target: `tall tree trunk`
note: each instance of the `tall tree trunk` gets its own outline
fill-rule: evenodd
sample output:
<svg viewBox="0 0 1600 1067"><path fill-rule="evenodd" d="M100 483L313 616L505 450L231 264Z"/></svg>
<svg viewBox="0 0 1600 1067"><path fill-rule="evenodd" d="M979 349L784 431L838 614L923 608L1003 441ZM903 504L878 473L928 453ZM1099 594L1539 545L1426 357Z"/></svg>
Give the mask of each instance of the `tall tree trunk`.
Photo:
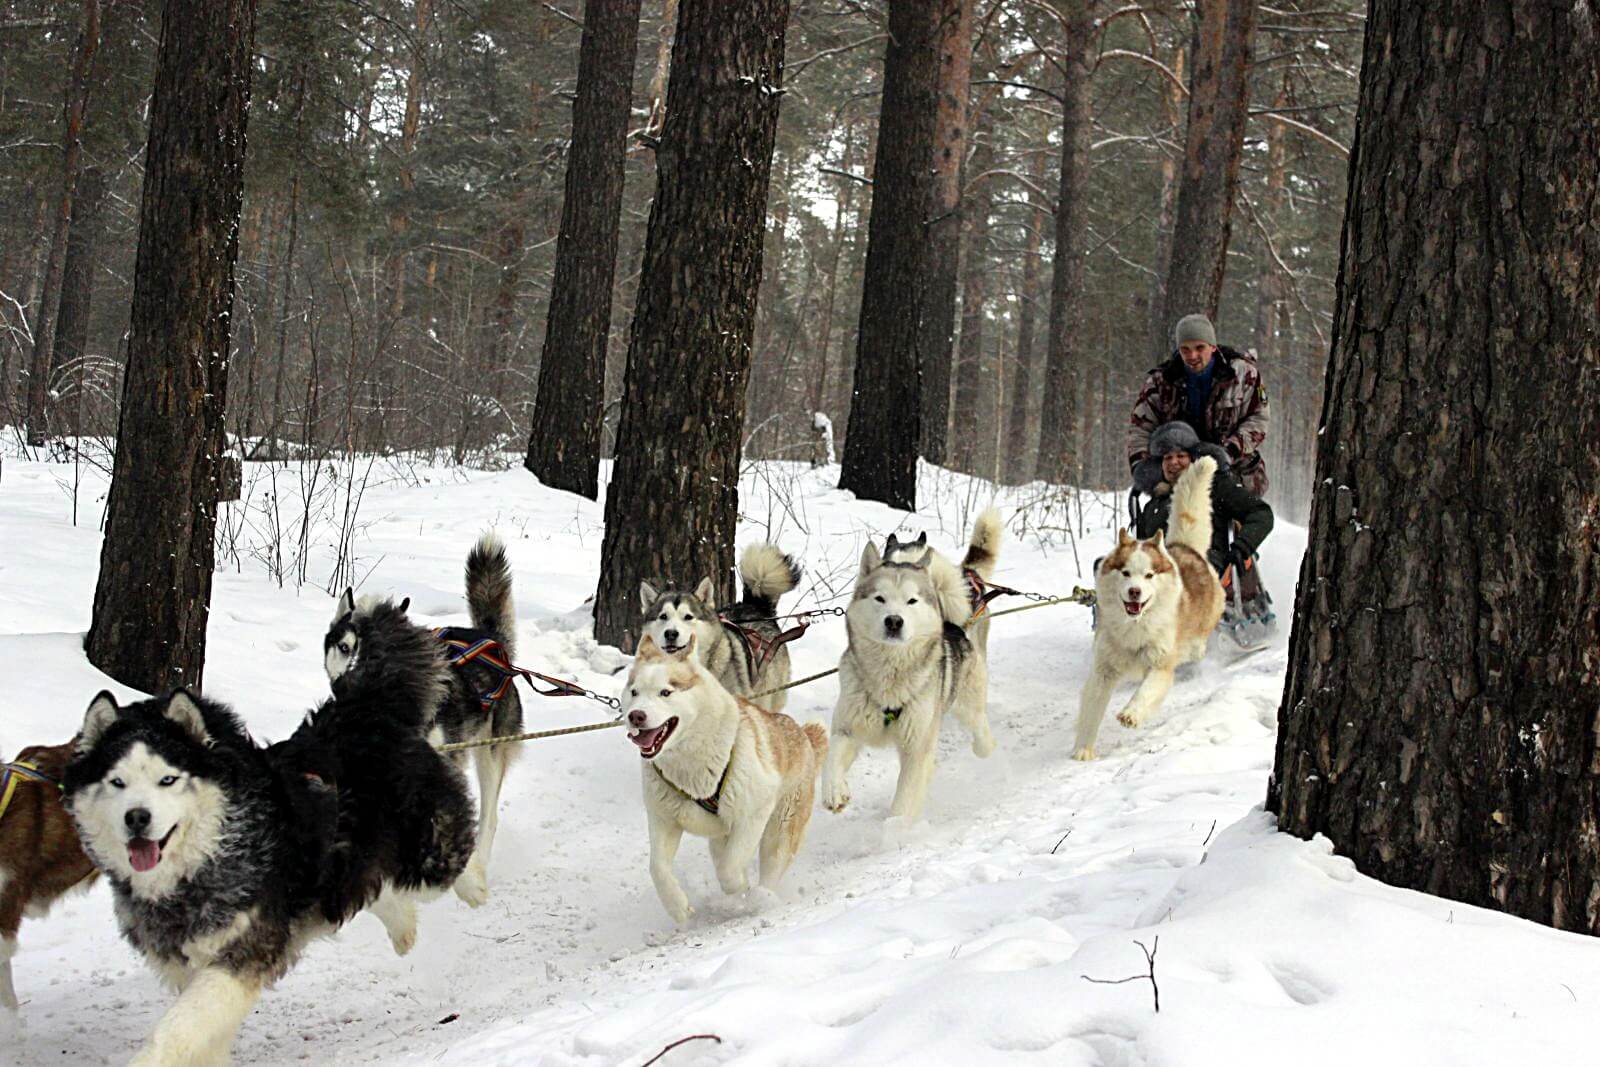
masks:
<svg viewBox="0 0 1600 1067"><path fill-rule="evenodd" d="M988 269L989 220L994 198L994 176L988 174L996 162L992 142L992 109L980 121L983 125L976 131L968 171L972 181L968 188L964 206L966 238L963 267L959 357L955 369L955 425L949 465L975 475L988 469L981 456L993 433L992 401L985 402L992 391L993 375L984 343Z"/></svg>
<svg viewBox="0 0 1600 1067"><path fill-rule="evenodd" d="M931 256L926 223L936 210L936 184L928 162L933 158L939 89L939 39L956 0L891 0L868 241L848 432L842 460L840 487L864 499L877 500L896 508L914 510L921 417L921 322L928 298Z"/></svg>
<svg viewBox="0 0 1600 1067"><path fill-rule="evenodd" d="M47 433L47 412L50 373L58 307L74 201L82 157L82 130L91 84L90 74L101 31L99 0L83 0L81 27L64 106L64 125L61 187L43 280L42 296L36 316L26 398L25 423L30 444L42 445Z"/></svg>
<svg viewBox="0 0 1600 1067"><path fill-rule="evenodd" d="M1040 296L1039 285L1042 230L1050 216L1041 209L1041 199L1034 187L1044 184L1046 152L1034 152L1030 172L1031 184L1027 194L1028 202L1033 209L1028 218L1018 305L1017 328L1005 451L1006 478L1011 484L1022 484L1032 480L1034 467L1032 454L1035 446L1029 414L1029 402L1037 372L1034 348L1037 310Z"/></svg>
<svg viewBox="0 0 1600 1067"><path fill-rule="evenodd" d="M836 193L834 239L829 262L827 288L821 325L818 333L820 358L820 366L811 380L808 391L808 417L824 410L829 370L829 360L839 284L840 267L847 238L845 218L851 210L855 183L852 179L839 179ZM854 127L848 127L845 132L845 144L841 166L847 173L850 169L853 150Z"/></svg>
<svg viewBox="0 0 1600 1067"><path fill-rule="evenodd" d="M640 17L640 0L587 0L560 237L525 467L547 485L597 499L603 395L623 189L631 91Z"/></svg>
<svg viewBox="0 0 1600 1067"><path fill-rule="evenodd" d="M679 23L678 12L679 0L662 0L662 13L659 25L656 62L647 91L649 103L644 133L651 138L660 134L664 123L669 77L675 37Z"/></svg>
<svg viewBox="0 0 1600 1067"><path fill-rule="evenodd" d="M71 402L59 424L73 437L81 432L83 358L87 350L96 252L103 221L102 209L106 192L105 174L97 168L88 168L79 176L62 278L55 340L52 352L50 377L54 378L59 368L74 368L77 376Z"/></svg>
<svg viewBox="0 0 1600 1067"><path fill-rule="evenodd" d="M614 471L607 493L601 575L595 602L596 636L601 641L631 650L639 624L638 588L642 579L660 578L692 584L709 575L715 582L720 603L731 597L741 437L757 295L761 278L767 195L781 94L788 0L743 0L738 19L728 17L721 0L681 0L666 113L657 160L658 174L629 349Z"/></svg>
<svg viewBox="0 0 1600 1067"><path fill-rule="evenodd" d="M1150 338L1148 350L1164 357L1171 346L1170 339L1175 323L1166 321L1166 278L1170 266L1171 242L1179 183L1180 158L1164 150L1161 165L1161 179L1156 230L1156 250L1149 308ZM1184 77L1190 41L1182 39L1174 49L1170 67L1176 80L1165 80L1163 87L1162 99L1166 126L1176 135L1183 129L1185 90L1181 82Z"/></svg>
<svg viewBox="0 0 1600 1067"><path fill-rule="evenodd" d="M1079 364L1086 346L1080 336L1087 223L1087 190L1092 122L1093 19L1092 0L1058 0L1057 7L1065 24L1067 43L1062 82L1062 147L1059 194L1055 218L1055 242L1050 312L1036 477L1064 485L1072 479L1078 459L1076 452L1077 388L1083 371Z"/></svg>
<svg viewBox="0 0 1600 1067"><path fill-rule="evenodd" d="M927 225L929 287L921 322L922 410L920 454L931 463L944 464L948 459L952 374L962 233L962 174L969 149L968 116L972 66L973 0L926 0L940 12L938 97L932 166L935 174L935 198Z"/></svg>
<svg viewBox="0 0 1600 1067"><path fill-rule="evenodd" d="M1257 301L1253 345L1262 364L1268 364L1276 353L1278 332L1286 282L1273 260L1267 238L1274 233L1286 190L1286 148L1283 127L1277 122L1268 122L1266 132L1266 173L1265 190L1259 212L1265 234L1261 237L1256 292ZM1286 70L1273 107L1281 111L1289 102L1290 77ZM1288 378L1284 375L1283 386L1288 386Z"/></svg>
<svg viewBox="0 0 1600 1067"><path fill-rule="evenodd" d="M771 207L771 220L763 262L763 278L758 300L750 379L747 394L747 414L753 455L760 457L776 456L781 452L782 437L779 426L767 424L782 412L787 376L784 367L794 347L795 330L782 331L775 339L775 321L784 296L783 271L786 255L786 234L790 219L795 160L792 154L783 159L777 194ZM793 304L796 319L805 312L802 299Z"/></svg>
<svg viewBox="0 0 1600 1067"><path fill-rule="evenodd" d="M1293 835L1324 834L1366 874L1573 931L1600 935L1600 763L1596 754L1600 617L1600 509L1593 445L1600 440L1600 319L1593 265L1600 262L1600 126L1596 26L1587 9L1566 4L1485 5L1467 0L1430 5L1374 0L1370 8L1307 554L1302 565L1269 806Z"/></svg>
<svg viewBox="0 0 1600 1067"><path fill-rule="evenodd" d="M406 237L410 226L410 200L415 190L414 155L420 130L420 114L426 69L426 40L432 19L432 0L414 0L416 25L406 83L406 101L398 149L399 167L398 180L400 192L387 217L391 248L385 266L385 280L389 318L397 321L405 312ZM382 327L379 335L387 336L393 331Z"/></svg>
<svg viewBox="0 0 1600 1067"><path fill-rule="evenodd" d="M1166 331L1184 314L1199 312L1215 319L1223 283L1249 98L1249 71L1257 0L1197 0L1197 25L1191 74L1186 138L1168 266L1162 325Z"/></svg>
<svg viewBox="0 0 1600 1067"><path fill-rule="evenodd" d="M234 266L241 201L255 0L167 0L164 8L152 99L121 415L94 609L86 646L90 662L119 681L142 691L201 684L212 574L219 460L222 451Z"/></svg>

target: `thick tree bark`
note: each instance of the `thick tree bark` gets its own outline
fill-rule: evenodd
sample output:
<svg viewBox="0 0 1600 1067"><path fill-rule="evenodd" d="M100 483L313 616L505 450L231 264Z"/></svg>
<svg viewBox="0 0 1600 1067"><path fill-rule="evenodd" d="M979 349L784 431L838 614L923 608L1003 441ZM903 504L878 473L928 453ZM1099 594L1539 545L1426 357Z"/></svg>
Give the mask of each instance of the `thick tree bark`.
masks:
<svg viewBox="0 0 1600 1067"><path fill-rule="evenodd" d="M96 253L103 222L102 209L106 191L105 174L97 168L88 168L79 176L65 259L50 374L54 378L60 368L76 368L77 381L72 390L72 398L62 416L55 420L58 427L71 436L79 435L82 404L82 360L87 350Z"/></svg>
<svg viewBox="0 0 1600 1067"><path fill-rule="evenodd" d="M962 174L969 149L968 118L972 64L973 0L926 0L940 15L938 44L939 76L935 137L932 164L935 175L935 199L927 225L929 290L921 321L922 396L921 455L932 464L947 462L962 226Z"/></svg>
<svg viewBox="0 0 1600 1067"><path fill-rule="evenodd" d="M1198 0L1196 37L1191 71L1185 154L1179 186L1167 274L1162 327L1165 332L1184 314L1199 312L1215 319L1223 281L1249 98L1249 75L1257 0ZM1165 346L1152 356L1165 354Z"/></svg>
<svg viewBox="0 0 1600 1067"><path fill-rule="evenodd" d="M1269 806L1291 834L1323 833L1363 871L1380 879L1576 931L1600 934L1600 539L1595 443L1600 440L1600 317L1593 264L1600 263L1600 70L1596 22L1581 4L1373 1L1370 10L1307 554L1302 565Z"/></svg>
<svg viewBox="0 0 1600 1067"><path fill-rule="evenodd" d="M907 510L915 509L917 459L921 435L921 323L931 280L927 223L935 211L936 192L932 169L939 87L939 40L948 1L891 0L881 109L873 179L871 211L848 433L842 460L840 487L862 497Z"/></svg>
<svg viewBox="0 0 1600 1067"><path fill-rule="evenodd" d="M1028 220L1020 291L1018 295L1017 329L1004 462L1010 484L1022 484L1032 480L1034 467L1035 430L1030 419L1030 400L1037 374L1034 342L1040 293L1040 255L1043 229L1051 217L1040 208L1040 196L1030 187L1026 197L1034 210ZM1030 175L1034 185L1043 185L1046 155L1043 151L1034 154Z"/></svg>
<svg viewBox="0 0 1600 1067"><path fill-rule="evenodd" d="M415 191L414 157L420 129L420 117L426 67L426 41L432 19L432 0L414 0L416 26L406 80L407 92L398 151L399 165L398 179L400 192L388 215L388 226L391 245L385 267L385 284L391 320L398 320L405 313L406 295L406 238L410 225L410 199ZM393 332L391 323L379 331L386 338Z"/></svg>
<svg viewBox="0 0 1600 1067"><path fill-rule="evenodd" d="M85 646L91 662L113 678L143 691L201 683L213 564L218 470L223 441L230 321L241 200L255 0L166 0L152 98L121 414L93 617Z"/></svg>
<svg viewBox="0 0 1600 1067"><path fill-rule="evenodd" d="M632 649L639 623L638 583L651 578L691 584L710 576L722 600L731 597L741 438L757 295L760 285L767 195L781 94L788 0L743 0L739 19L729 18L720 0L680 0L665 121L657 157L658 173L629 350L614 472L607 493L600 582L595 598L596 635L602 642Z"/></svg>
<svg viewBox="0 0 1600 1067"><path fill-rule="evenodd" d="M60 292L82 156L82 130L91 84L90 74L101 33L100 0L83 0L81 27L65 101L61 186L44 275L41 300L36 318L29 370L25 418L29 443L42 445L47 433L49 389Z"/></svg>
<svg viewBox="0 0 1600 1067"><path fill-rule="evenodd" d="M1171 347L1170 340L1175 323L1166 321L1166 281L1170 263L1172 230L1175 216L1180 158L1164 150L1161 165L1161 179L1156 228L1156 250L1149 308L1150 337L1149 351L1165 356ZM1176 80L1165 80L1163 88L1162 99L1166 126L1174 131L1181 130L1184 116L1185 91L1181 82L1185 75L1189 43L1183 40L1174 48L1170 67Z"/></svg>
<svg viewBox="0 0 1600 1067"><path fill-rule="evenodd" d="M984 348L987 292L989 221L994 199L994 175L987 174L995 165L990 111L975 136L968 171L973 183L968 188L964 206L966 241L962 271L961 321L954 407L956 418L949 461L954 468L975 474L986 473L990 467L983 459L993 452L994 419L992 350Z"/></svg>
<svg viewBox="0 0 1600 1067"><path fill-rule="evenodd" d="M1062 84L1062 147L1059 194L1055 218L1055 249L1036 477L1062 485L1073 479L1077 462L1076 447L1077 389L1083 369L1078 365L1086 347L1080 337L1084 278L1084 257L1087 229L1087 190L1092 122L1093 17L1091 0L1059 0L1057 5L1066 25L1067 45Z"/></svg>
<svg viewBox="0 0 1600 1067"><path fill-rule="evenodd" d="M597 498L606 350L608 345L623 189L632 82L640 15L640 0L587 0L560 236L525 467L549 486Z"/></svg>

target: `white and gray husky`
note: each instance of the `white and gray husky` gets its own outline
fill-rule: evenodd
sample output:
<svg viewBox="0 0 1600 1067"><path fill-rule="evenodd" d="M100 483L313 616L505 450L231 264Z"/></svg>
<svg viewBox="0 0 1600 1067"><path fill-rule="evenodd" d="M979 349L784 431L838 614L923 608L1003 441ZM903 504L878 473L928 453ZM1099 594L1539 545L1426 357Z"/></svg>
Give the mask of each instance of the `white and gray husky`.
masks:
<svg viewBox="0 0 1600 1067"><path fill-rule="evenodd" d="M671 588L660 590L649 581L641 582L640 591L643 624L640 641L649 636L658 649L670 655L687 646L692 635L698 660L731 692L743 697L787 685L792 674L787 646L776 642L783 628L775 619L779 598L796 588L802 572L798 564L771 543L750 544L740 557L739 574L743 590L741 600L720 610L714 602L713 583L708 576L693 591ZM787 702L785 691L761 698L761 706L780 712Z"/></svg>
<svg viewBox="0 0 1600 1067"><path fill-rule="evenodd" d="M364 908L383 921L397 953L409 952L416 935L415 903L446 891L465 868L474 846L473 805L463 777L427 740L428 722L448 671L441 655L427 671L391 679L384 689L349 692L316 708L287 741L259 747L228 708L184 690L121 707L108 692L95 697L85 716L75 758L64 775L64 798L89 856L110 882L122 935L180 994L132 1062L140 1067L183 1067L226 1063L235 1034L262 990L286 974L310 940L333 932Z"/></svg>
<svg viewBox="0 0 1600 1067"><path fill-rule="evenodd" d="M900 773L890 815L913 821L921 812L934 767L937 740L945 712L952 712L972 734L972 751L984 759L996 746L987 720L987 617L968 625L973 609L963 571L925 544L925 537L906 545L891 537L884 554L870 542L864 551L852 602L847 612L848 646L840 662L840 692L833 719L829 758L823 781L823 802L831 811L841 811L850 801L847 773L861 748L893 745L899 752ZM986 580L994 571L1002 530L998 513L991 508L978 517L962 565Z"/></svg>
<svg viewBox="0 0 1600 1067"><path fill-rule="evenodd" d="M433 630L413 622L406 613L409 599L396 606L391 600L369 596L357 600L349 589L341 597L324 640L326 670L335 695L355 688L383 686L386 675L411 671L419 660L431 661L444 646ZM478 659L452 664L434 718L445 742L454 743L517 734L522 728L522 705L515 685L506 685L506 676ZM493 534L484 534L468 554L463 572L471 628L457 628L449 635L470 643L487 637L499 643L508 659L514 654L516 625L510 565L502 543ZM508 770L520 747L512 743L471 748L479 788L480 814L477 851L454 889L463 901L476 908L488 899L487 867L496 834L500 793ZM451 757L464 771L468 752L458 749Z"/></svg>
<svg viewBox="0 0 1600 1067"><path fill-rule="evenodd" d="M725 893L738 894L749 889L748 869L759 853L761 887L774 890L802 844L813 805L815 782L828 749L827 733L820 723L797 724L789 715L769 711L729 692L694 654L698 639L692 635L673 653L664 653L647 634L642 640L623 695L630 739L641 755L642 783L650 836L650 871L661 901L676 923L686 923L693 911L671 868L684 832L708 838L718 880Z"/></svg>

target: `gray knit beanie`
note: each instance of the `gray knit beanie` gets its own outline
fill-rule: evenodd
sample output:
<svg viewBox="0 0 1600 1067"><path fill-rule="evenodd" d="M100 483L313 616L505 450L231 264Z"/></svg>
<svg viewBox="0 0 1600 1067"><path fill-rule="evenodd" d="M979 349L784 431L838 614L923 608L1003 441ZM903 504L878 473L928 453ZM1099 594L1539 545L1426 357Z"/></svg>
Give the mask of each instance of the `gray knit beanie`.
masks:
<svg viewBox="0 0 1600 1067"><path fill-rule="evenodd" d="M1174 330L1174 346L1179 347L1186 343L1199 341L1214 347L1218 344L1213 325L1205 315L1196 313L1184 316L1178 322Z"/></svg>

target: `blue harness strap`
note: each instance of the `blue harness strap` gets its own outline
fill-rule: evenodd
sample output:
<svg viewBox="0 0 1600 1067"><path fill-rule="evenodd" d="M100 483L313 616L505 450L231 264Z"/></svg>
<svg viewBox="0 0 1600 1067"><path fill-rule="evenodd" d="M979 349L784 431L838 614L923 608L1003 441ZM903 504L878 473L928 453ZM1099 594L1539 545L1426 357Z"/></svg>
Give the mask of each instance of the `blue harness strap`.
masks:
<svg viewBox="0 0 1600 1067"><path fill-rule="evenodd" d="M61 783L32 764L25 761L0 764L0 818L3 818L11 803L19 781L31 781L61 788Z"/></svg>

